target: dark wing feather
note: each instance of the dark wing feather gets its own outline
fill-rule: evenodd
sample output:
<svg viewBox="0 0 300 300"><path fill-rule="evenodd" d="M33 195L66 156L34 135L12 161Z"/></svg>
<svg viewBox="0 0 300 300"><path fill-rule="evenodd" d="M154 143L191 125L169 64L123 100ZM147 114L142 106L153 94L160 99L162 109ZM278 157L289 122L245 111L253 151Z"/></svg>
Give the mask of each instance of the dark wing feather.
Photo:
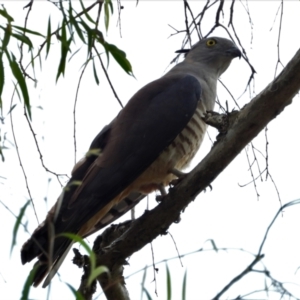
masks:
<svg viewBox="0 0 300 300"><path fill-rule="evenodd" d="M139 91L130 101L115 120L114 124L111 129L106 147L90 168L81 185L76 192L76 197L72 197L68 202L64 201L55 227L61 232L76 232L90 219L139 176L177 136L184 128L194 114L200 95L200 85L197 79L191 76L163 78L149 84Z"/></svg>
<svg viewBox="0 0 300 300"><path fill-rule="evenodd" d="M92 155L87 157L83 163L74 171L68 185L57 217L54 221L55 235L65 232L77 233L82 226L137 178L147 167L151 165L163 150L171 143L187 124L195 112L201 92L201 88L197 79L189 75L184 76L164 77L145 86L133 96L126 106L112 122L102 130L92 143L91 148L100 148L101 152L99 156ZM46 253L48 249L48 240L47 225L37 231L23 247L21 255L23 264L38 256L41 263L47 262L47 256L40 250L41 246ZM61 237L56 237L53 249L53 262L57 261L64 253L70 244L68 239ZM38 284L47 271L48 267L44 265L39 277L33 283ZM72 185L73 181L82 181L80 186ZM35 244L39 242L39 248Z"/></svg>

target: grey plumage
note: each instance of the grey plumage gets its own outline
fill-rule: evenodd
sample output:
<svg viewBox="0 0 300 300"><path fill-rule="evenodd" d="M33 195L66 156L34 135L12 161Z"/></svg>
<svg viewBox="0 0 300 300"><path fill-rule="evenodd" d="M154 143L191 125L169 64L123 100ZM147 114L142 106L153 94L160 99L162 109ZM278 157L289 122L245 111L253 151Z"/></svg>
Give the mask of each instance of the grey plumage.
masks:
<svg viewBox="0 0 300 300"><path fill-rule="evenodd" d="M35 276L33 283L36 287L53 266L54 270L46 280L46 286L59 267L70 247L71 241L63 237L55 237L52 261L54 265L50 265L47 255L50 239L48 235L47 224L52 223L56 235L65 232L70 232L85 237L105 226L126 212L135 205L147 194L169 184L176 176L176 170L182 170L188 165L201 145L206 129L206 125L201 118L205 110L212 110L215 102L218 77L227 69L233 57L241 56L241 52L237 48L230 40L216 37L202 40L196 44L187 54L184 60L159 79L150 83L137 92L114 120L102 130L93 142L87 156L74 168L71 178L63 195L60 207L56 205L50 210L44 223L36 229L32 236L23 246L21 253L22 264L27 263L37 256L39 260L39 268ZM81 181L80 185L71 184L77 181Z"/></svg>

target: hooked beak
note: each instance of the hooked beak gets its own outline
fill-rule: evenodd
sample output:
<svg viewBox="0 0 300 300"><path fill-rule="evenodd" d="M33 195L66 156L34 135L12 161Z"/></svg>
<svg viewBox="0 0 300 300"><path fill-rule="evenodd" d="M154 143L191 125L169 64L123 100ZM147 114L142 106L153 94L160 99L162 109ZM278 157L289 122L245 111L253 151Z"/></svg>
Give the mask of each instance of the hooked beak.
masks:
<svg viewBox="0 0 300 300"><path fill-rule="evenodd" d="M237 57L241 58L242 54L240 50L237 47L233 47L227 50L226 51L225 53L229 56L231 56L233 58Z"/></svg>

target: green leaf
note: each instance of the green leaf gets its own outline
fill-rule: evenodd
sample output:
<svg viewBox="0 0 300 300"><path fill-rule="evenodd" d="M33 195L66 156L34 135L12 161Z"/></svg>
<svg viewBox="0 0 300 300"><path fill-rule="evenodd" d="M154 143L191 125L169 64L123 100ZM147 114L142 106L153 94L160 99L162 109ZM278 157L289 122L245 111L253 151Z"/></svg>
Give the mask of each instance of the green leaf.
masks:
<svg viewBox="0 0 300 300"><path fill-rule="evenodd" d="M46 45L46 59L47 57L50 49L51 41L51 20L49 15L48 24L47 32Z"/></svg>
<svg viewBox="0 0 300 300"><path fill-rule="evenodd" d="M4 69L3 60L3 56L1 52L0 57L0 108L2 108L2 98L1 98L3 90L5 77Z"/></svg>
<svg viewBox="0 0 300 300"><path fill-rule="evenodd" d="M132 75L132 68L130 63L127 59L126 57L126 53L118 48L114 45L106 42L104 45L105 49L112 55L117 62L123 69L127 74Z"/></svg>
<svg viewBox="0 0 300 300"><path fill-rule="evenodd" d="M12 25L12 27L17 29L21 31L22 33L26 32L24 33L29 33L35 35L42 36L40 37L45 37L44 35L38 32L31 30L27 28L21 27L16 25Z"/></svg>
<svg viewBox="0 0 300 300"><path fill-rule="evenodd" d="M171 286L171 276L169 270L168 265L166 262L166 267L167 283L167 300L171 300L172 295Z"/></svg>
<svg viewBox="0 0 300 300"><path fill-rule="evenodd" d="M99 85L99 78L98 78L96 69L94 59L93 62L93 71L95 80L97 85ZM0 95L1 97L1 93Z"/></svg>
<svg viewBox="0 0 300 300"><path fill-rule="evenodd" d="M83 2L84 1L80 0L80 3L85 16L86 16L86 17L91 23L96 24L95 21L91 18L86 9L84 6Z"/></svg>
<svg viewBox="0 0 300 300"><path fill-rule="evenodd" d="M104 16L105 28L107 32L108 30L109 25L110 13L109 8L109 4L111 4L111 0L105 0L104 5Z"/></svg>
<svg viewBox="0 0 300 300"><path fill-rule="evenodd" d="M143 288L143 290L146 295L148 300L152 300L152 298L150 294L146 288Z"/></svg>
<svg viewBox="0 0 300 300"><path fill-rule="evenodd" d="M14 21L14 20L7 12L4 6L5 5L2 5L3 9L0 9L0 15L1 15L8 20L9 23Z"/></svg>
<svg viewBox="0 0 300 300"><path fill-rule="evenodd" d="M18 104L15 104L11 106L7 114L8 116L10 114L17 105Z"/></svg>
<svg viewBox="0 0 300 300"><path fill-rule="evenodd" d="M93 28L92 30L80 17L81 21L80 24L83 26L86 31L86 32L88 39L88 50L87 57L91 56L90 55L93 44L94 32Z"/></svg>
<svg viewBox="0 0 300 300"><path fill-rule="evenodd" d="M91 270L90 275L88 281L88 285L90 285L94 279L102 273L105 272L109 272L108 268L104 266L100 266L96 268L96 257L94 252L93 251L83 239L79 236L75 234L69 233L61 233L63 234L59 234L59 236L63 236L69 238L74 241L77 242L79 242L88 253L89 254L90 262L90 268Z"/></svg>
<svg viewBox="0 0 300 300"><path fill-rule="evenodd" d="M25 204L20 210L20 212L18 216L17 217L16 222L13 229L13 238L10 253L11 254L13 249L16 244L16 239L18 230L22 219L26 209L30 202L29 199Z"/></svg>
<svg viewBox="0 0 300 300"><path fill-rule="evenodd" d="M5 31L3 40L2 41L2 47L1 47L3 51L7 49L6 48L9 42L11 34L11 25L9 24L7 24L6 28L3 28L1 25L1 28Z"/></svg>
<svg viewBox="0 0 300 300"><path fill-rule="evenodd" d="M29 293L31 286L33 282L34 276L38 268L38 264L35 264L33 268L30 272L27 278L23 288L22 293L21 300L28 300L29 298Z"/></svg>
<svg viewBox="0 0 300 300"><path fill-rule="evenodd" d="M14 33L12 33L12 36L24 43L28 45L30 49L33 48L33 45L31 41L27 36Z"/></svg>
<svg viewBox="0 0 300 300"><path fill-rule="evenodd" d="M61 41L61 57L60 61L56 78L56 82L61 74L64 75L65 71L67 54L70 49L70 45L72 40L72 37L71 37L67 40L66 28L66 24L64 20L62 27Z"/></svg>
<svg viewBox="0 0 300 300"><path fill-rule="evenodd" d="M75 28L77 34L82 41L82 42L86 44L86 42L82 31L78 24L77 20L72 16L71 18L70 16L70 22Z"/></svg>
<svg viewBox="0 0 300 300"><path fill-rule="evenodd" d="M75 297L76 300L84 300L84 298L81 293L74 288L74 287L67 283L66 284L70 289Z"/></svg>
<svg viewBox="0 0 300 300"><path fill-rule="evenodd" d="M182 300L186 300L186 283L187 275L187 271L185 271L184 278L183 277L182 292Z"/></svg>
<svg viewBox="0 0 300 300"><path fill-rule="evenodd" d="M109 269L105 266L100 266L92 270L91 271L90 275L88 279L88 286L90 286L95 279L100 275L103 273L109 273Z"/></svg>
<svg viewBox="0 0 300 300"><path fill-rule="evenodd" d="M31 118L31 112L29 96L25 79L19 66L17 62L16 61L14 54L12 52L12 60L8 54L8 52L6 52L8 58L10 63L10 66L11 70L19 85L21 90L25 106L28 113L30 120Z"/></svg>
<svg viewBox="0 0 300 300"><path fill-rule="evenodd" d="M142 286L141 293L141 300L142 300L143 296L143 294L145 287L145 283L147 271L147 264L144 269L143 278L142 277L141 288Z"/></svg>

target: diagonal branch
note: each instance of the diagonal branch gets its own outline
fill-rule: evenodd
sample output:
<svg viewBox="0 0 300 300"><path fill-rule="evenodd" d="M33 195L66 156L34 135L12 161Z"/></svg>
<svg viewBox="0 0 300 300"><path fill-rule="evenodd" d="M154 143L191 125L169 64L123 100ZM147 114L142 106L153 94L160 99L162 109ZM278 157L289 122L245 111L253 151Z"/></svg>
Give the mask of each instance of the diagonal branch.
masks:
<svg viewBox="0 0 300 300"><path fill-rule="evenodd" d="M186 208L190 202L194 200L198 194L211 184L214 180L244 148L267 124L283 111L285 107L291 103L293 98L300 89L300 49L277 78L273 81L258 95L238 113L233 123L230 127L226 135L216 143L208 155L174 188L170 189L170 192L159 205L150 211L146 211L143 216L133 221L131 227L119 238L112 243L107 252L98 257L98 265L105 265L111 269L117 264L123 263L129 256L138 251L157 237L166 232L171 224L177 220L182 210Z"/></svg>

